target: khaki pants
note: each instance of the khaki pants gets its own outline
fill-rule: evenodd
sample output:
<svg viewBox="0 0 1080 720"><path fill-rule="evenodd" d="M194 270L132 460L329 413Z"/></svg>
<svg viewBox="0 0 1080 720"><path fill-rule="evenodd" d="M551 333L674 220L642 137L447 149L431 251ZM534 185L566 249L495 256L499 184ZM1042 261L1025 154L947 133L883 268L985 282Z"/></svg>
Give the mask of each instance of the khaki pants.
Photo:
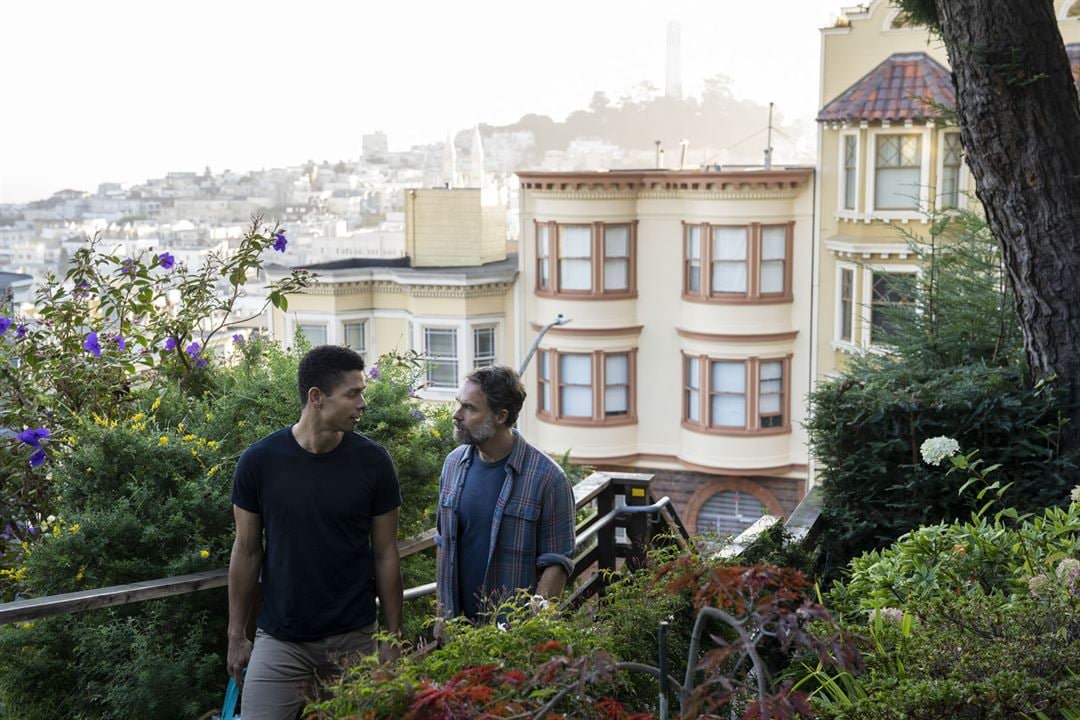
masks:
<svg viewBox="0 0 1080 720"><path fill-rule="evenodd" d="M367 627L351 632L305 642L291 642L278 640L261 630L257 631L242 688L240 717L244 720L297 720L318 682L328 680L341 672L350 657L372 654L377 650L373 635L377 627L377 622Z"/></svg>

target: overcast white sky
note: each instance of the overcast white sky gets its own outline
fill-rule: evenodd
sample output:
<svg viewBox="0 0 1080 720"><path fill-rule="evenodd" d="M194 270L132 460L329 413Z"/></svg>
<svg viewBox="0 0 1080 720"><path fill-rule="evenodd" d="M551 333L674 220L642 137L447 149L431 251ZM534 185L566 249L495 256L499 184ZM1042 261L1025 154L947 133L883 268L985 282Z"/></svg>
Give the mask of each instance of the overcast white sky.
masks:
<svg viewBox="0 0 1080 720"><path fill-rule="evenodd" d="M732 77L735 96L774 103L787 120L814 115L817 109L820 34L850 0L555 0L532 4L490 0L399 0L392 2L308 0L63 1L4 0L0 5L3 108L0 112L0 202L24 202L68 187L93 191L101 181L136 182L174 170L244 170L359 157L362 133L384 129L394 150L444 139L447 132L482 122L504 125L531 111L559 118L587 104L597 89L613 98L643 79L663 89L667 21L681 20L684 89L695 94L703 78L722 73Z"/></svg>

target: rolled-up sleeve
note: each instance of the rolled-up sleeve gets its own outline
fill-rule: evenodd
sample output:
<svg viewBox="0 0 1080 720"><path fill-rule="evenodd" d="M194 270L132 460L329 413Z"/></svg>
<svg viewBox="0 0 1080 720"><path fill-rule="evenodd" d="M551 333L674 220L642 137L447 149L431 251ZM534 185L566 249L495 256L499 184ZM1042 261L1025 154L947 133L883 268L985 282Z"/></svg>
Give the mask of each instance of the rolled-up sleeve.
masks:
<svg viewBox="0 0 1080 720"><path fill-rule="evenodd" d="M537 569L553 565L561 565L570 576L574 570L575 535L575 505L573 491L568 479L561 473L551 475L546 485L537 537Z"/></svg>

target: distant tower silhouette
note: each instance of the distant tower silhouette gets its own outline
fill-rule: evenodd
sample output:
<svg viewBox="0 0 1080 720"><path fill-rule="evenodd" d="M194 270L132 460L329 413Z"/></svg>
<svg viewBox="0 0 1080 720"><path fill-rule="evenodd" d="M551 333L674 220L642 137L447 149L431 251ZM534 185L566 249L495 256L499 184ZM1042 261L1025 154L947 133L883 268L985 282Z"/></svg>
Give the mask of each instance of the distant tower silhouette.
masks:
<svg viewBox="0 0 1080 720"><path fill-rule="evenodd" d="M442 180L447 188L453 188L460 184L458 179L456 150L452 133L448 131L444 145L442 164Z"/></svg>
<svg viewBox="0 0 1080 720"><path fill-rule="evenodd" d="M484 155L479 126L477 125L474 130L470 152L470 172L469 185L472 187L484 187Z"/></svg>
<svg viewBox="0 0 1080 720"><path fill-rule="evenodd" d="M666 78L665 97L677 99L682 99L681 52L681 26L679 21L673 20L668 22L667 31Z"/></svg>

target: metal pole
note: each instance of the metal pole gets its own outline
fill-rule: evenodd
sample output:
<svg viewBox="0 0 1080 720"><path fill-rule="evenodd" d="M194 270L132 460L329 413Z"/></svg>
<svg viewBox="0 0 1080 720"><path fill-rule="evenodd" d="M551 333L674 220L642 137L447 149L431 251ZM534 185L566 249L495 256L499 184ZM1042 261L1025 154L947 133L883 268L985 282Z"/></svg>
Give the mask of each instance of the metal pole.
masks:
<svg viewBox="0 0 1080 720"><path fill-rule="evenodd" d="M542 339L551 327L566 325L573 319L565 317L560 313L556 318L542 327L539 331L532 346L518 369L518 375L523 376L528 365L536 351Z"/></svg>
<svg viewBox="0 0 1080 720"><path fill-rule="evenodd" d="M668 716L668 694L670 687L668 675L668 635L669 625L668 621L661 621L659 625L659 684L660 688L659 695L659 720L667 720Z"/></svg>

